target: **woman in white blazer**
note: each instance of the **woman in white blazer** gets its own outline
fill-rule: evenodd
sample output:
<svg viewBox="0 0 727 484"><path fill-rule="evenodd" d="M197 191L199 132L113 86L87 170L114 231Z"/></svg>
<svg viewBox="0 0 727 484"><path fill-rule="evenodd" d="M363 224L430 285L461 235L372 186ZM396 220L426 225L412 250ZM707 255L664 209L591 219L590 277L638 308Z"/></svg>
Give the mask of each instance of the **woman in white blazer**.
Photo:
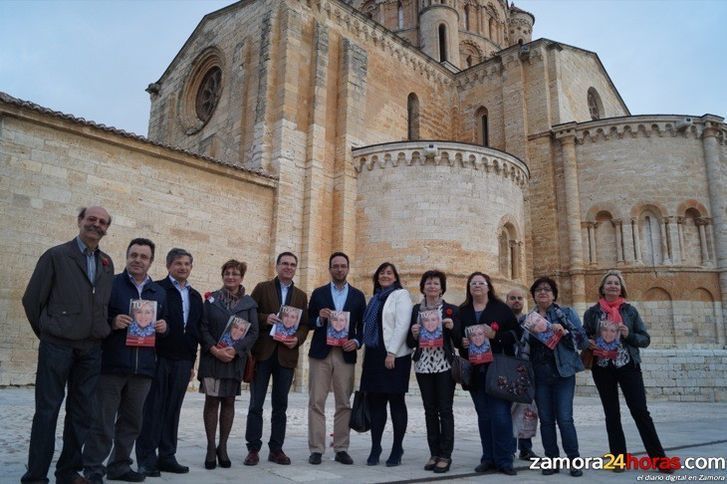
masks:
<svg viewBox="0 0 727 484"><path fill-rule="evenodd" d="M411 367L411 351L406 341L411 316L412 304L408 291L402 288L397 270L393 264L386 262L378 267L373 276L374 294L367 306L364 316L364 343L366 347L361 378L361 390L366 391L371 413L371 431L372 447L366 465L377 465L382 451L381 440L387 418L386 405L389 404L393 428L394 439L390 455L385 464L390 467L400 465L403 452L402 444L407 424L407 411L405 401Z"/></svg>

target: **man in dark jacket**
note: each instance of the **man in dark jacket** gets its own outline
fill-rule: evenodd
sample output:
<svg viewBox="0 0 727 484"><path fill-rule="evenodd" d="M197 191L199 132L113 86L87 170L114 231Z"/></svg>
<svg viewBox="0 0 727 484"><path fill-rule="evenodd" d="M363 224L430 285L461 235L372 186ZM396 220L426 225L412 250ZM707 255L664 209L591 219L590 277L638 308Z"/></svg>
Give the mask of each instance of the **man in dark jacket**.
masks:
<svg viewBox="0 0 727 484"><path fill-rule="evenodd" d="M184 249L174 248L167 254L166 265L169 273L168 277L157 282L166 292L167 305L166 320L168 327L168 334L156 342L157 363L153 382L145 404L142 430L136 443L136 451L139 473L155 477L160 475L160 471L175 473L187 473L189 468L178 463L175 456L177 448L177 434L182 403L192 374L200 338L199 327L202 316L203 301L201 295L187 283L193 266L193 256Z"/></svg>
<svg viewBox="0 0 727 484"><path fill-rule="evenodd" d="M309 463L316 465L321 463L322 455L325 451L325 405L329 389L333 389L335 404L333 444L336 461L345 464L353 464L353 460L347 452L349 444L350 397L353 391L356 354L362 340L362 321L366 303L363 293L348 284L349 260L348 256L341 252L334 252L329 259L329 270L332 282L314 290L310 299L308 316L314 331L309 352L309 385L308 428L310 456ZM341 346L333 347L327 344L327 335L331 320L331 311L344 311L349 313L348 340Z"/></svg>
<svg viewBox="0 0 727 484"><path fill-rule="evenodd" d="M149 239L139 238L131 240L127 248L125 270L114 278L108 314L113 332L103 341L102 368L97 391L97 406L88 440L83 450L83 460L85 476L93 484L103 482L103 475L107 472L109 480L120 480L130 482L142 482L145 476L132 470L130 457L133 445L141 429L143 408L155 371L156 359L154 346L132 346L134 338L127 341L127 329L132 322L130 315L130 303L134 300L152 301L156 303L156 314L154 328L157 335L163 335L167 330L164 314L166 307L166 291L150 279L148 271L154 259L155 244ZM105 469L103 464L111 452L112 444L114 452Z"/></svg>
<svg viewBox="0 0 727 484"><path fill-rule="evenodd" d="M85 481L78 473L82 468L81 450L87 435L101 363L101 341L111 332L106 315L111 291L114 270L111 258L97 247L107 231L112 219L103 207L82 208L77 219L80 234L71 241L49 249L40 258L22 299L25 312L33 330L40 339L35 387L35 412L31 431L27 473L21 478L22 482L48 482L47 475L53 457L58 414L68 385L68 396L63 436L63 449L56 466L56 481L61 484Z"/></svg>

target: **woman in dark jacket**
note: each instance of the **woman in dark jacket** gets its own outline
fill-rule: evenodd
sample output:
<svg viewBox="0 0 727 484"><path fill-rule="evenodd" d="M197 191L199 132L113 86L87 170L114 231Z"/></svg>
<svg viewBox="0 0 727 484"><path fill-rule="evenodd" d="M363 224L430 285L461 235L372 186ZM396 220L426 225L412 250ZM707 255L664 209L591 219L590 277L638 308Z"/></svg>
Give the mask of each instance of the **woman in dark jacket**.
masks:
<svg viewBox="0 0 727 484"><path fill-rule="evenodd" d="M221 467L230 467L231 463L227 451L227 442L234 418L234 397L241 394L241 383L248 352L258 337L257 305L253 299L246 294L242 282L247 267L246 263L237 261L233 259L226 262L222 267L223 286L220 290L206 294L203 317L201 324L201 354L198 372L198 378L200 382L200 392L206 394L203 417L207 439L207 454L205 460L205 469L215 469L217 459ZM247 333L241 336L245 325L239 321L229 325L233 316L250 323L247 327ZM217 446L215 440L218 420L220 428L220 438Z"/></svg>
<svg viewBox="0 0 727 484"><path fill-rule="evenodd" d="M453 335L459 325L458 307L444 301L442 297L446 290L446 274L437 270L430 270L423 274L420 281L420 290L424 297L421 302L413 307L407 343L409 347L416 348L412 358L415 363L415 371L424 407L428 443L430 451L430 458L423 468L440 474L450 470L454 438L454 420L452 407L455 385L451 372L451 364L453 352ZM441 331L429 331L424 326L424 317L432 320L432 324L441 320ZM419 337L423 334L436 340L441 339L441 345L430 346L433 342Z"/></svg>
<svg viewBox="0 0 727 484"><path fill-rule="evenodd" d="M489 341L493 353L503 353L513 356L519 329L515 316L509 307L496 296L490 277L482 272L475 272L468 277L466 301L460 306L461 329L456 340L462 357L468 358L469 341L465 336L467 326L483 325L484 335ZM512 422L509 401L488 395L485 390L485 384L489 363L482 363L473 366L470 391L478 417L478 423L483 453L479 465L475 468L475 472L485 472L494 468L507 475L516 475L513 465L513 456L514 452Z"/></svg>
<svg viewBox="0 0 727 484"><path fill-rule="evenodd" d="M670 473L672 470L665 455L647 406L645 390L640 365L640 355L639 348L646 348L650 343L650 337L636 308L626 302L627 293L625 283L620 271L610 270L602 278L598 289L600 298L598 303L587 310L584 316L584 324L594 355L592 373L604 410L610 453L619 455L627 453L625 438L620 418L618 387L620 386L625 400L637 427L648 455L653 458L663 458L664 465L657 465L660 471ZM614 339L608 336L609 326L615 329Z"/></svg>
<svg viewBox="0 0 727 484"><path fill-rule="evenodd" d="M584 369L577 350L589 346L578 315L570 307L562 307L556 304L558 290L556 282L549 277L542 277L535 280L530 289L535 305L534 311L551 324L549 333L560 337L552 348L544 342L545 337L538 338L534 334L543 334L533 329L529 338L530 348L530 357L535 375L535 399L541 424L541 436L546 457L552 458L559 457L559 452L555 428L557 423L560 432L563 449L569 459L579 457L578 440L573 418L573 402L575 391L575 374ZM571 477L582 477L582 470L573 467L569 469ZM559 469L542 469L543 476L558 473ZM523 324L527 325L531 315L527 315Z"/></svg>

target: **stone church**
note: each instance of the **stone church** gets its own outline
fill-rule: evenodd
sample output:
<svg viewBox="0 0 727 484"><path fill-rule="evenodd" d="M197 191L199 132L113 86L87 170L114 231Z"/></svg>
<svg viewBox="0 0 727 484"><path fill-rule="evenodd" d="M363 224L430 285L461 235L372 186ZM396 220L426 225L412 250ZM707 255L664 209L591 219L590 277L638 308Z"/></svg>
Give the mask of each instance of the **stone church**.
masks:
<svg viewBox="0 0 727 484"><path fill-rule="evenodd" d="M475 269L489 273L500 295L515 287L527 289L535 276L552 275L561 287L560 301L582 312L597 299L597 283L606 268L623 270L632 302L639 308L653 338L643 365L650 395L686 400L717 400L727 398L727 165L727 124L717 115L632 115L596 53L548 39L532 39L535 16L501 0L243 0L205 16L158 80L149 85L151 108L148 137L139 137L0 93L0 159L2 163L3 265L7 267L0 299L0 385L32 383L37 344L18 302L36 260L45 249L72 237L76 208L95 201L108 207L115 220L103 245L121 269L126 242L137 235L153 238L161 255L174 246L186 247L196 256L192 284L203 292L220 286L218 267L231 256L248 261L247 288L273 275L274 255L288 249L300 256L297 284L308 291L327 281L328 254L342 249L352 257L352 281L370 294L372 270L383 260L396 264L414 299L418 297L418 278L426 270L439 267L449 275L447 299L457 304L463 299L465 278ZM306 358L302 356L296 389L305 386ZM155 276L165 275L161 257L152 268Z"/></svg>

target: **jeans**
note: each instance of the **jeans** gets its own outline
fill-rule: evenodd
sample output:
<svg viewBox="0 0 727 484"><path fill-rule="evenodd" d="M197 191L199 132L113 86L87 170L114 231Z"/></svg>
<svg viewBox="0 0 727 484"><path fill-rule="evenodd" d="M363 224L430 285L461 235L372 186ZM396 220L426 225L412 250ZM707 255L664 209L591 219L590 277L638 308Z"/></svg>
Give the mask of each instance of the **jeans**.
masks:
<svg viewBox="0 0 727 484"><path fill-rule="evenodd" d="M174 360L163 357L158 357L155 375L144 406L142 430L136 442L136 448L137 464L152 468L160 462L175 460L180 412L190 379L194 361L186 360Z"/></svg>
<svg viewBox="0 0 727 484"><path fill-rule="evenodd" d="M71 347L41 340L39 347L35 389L35 411L31 431L27 470L21 481L47 481L47 475L55 449L55 433L59 411L65 396L66 385L68 389L63 435L63 449L56 465L55 475L58 482L63 482L82 470L82 447L85 442L90 425L89 415L93 415L96 387L101 368L101 346L97 345L85 350L75 349Z"/></svg>
<svg viewBox="0 0 727 484"><path fill-rule="evenodd" d="M572 459L579 456L577 435L573 419L573 403L575 388L575 375L568 377L561 377L553 362L542 362L534 364L535 380L535 399L539 414L541 429L541 437L546 457L559 457L559 452L555 428L556 422L560 431L562 446L567 457Z"/></svg>
<svg viewBox="0 0 727 484"><path fill-rule="evenodd" d="M281 451L285 440L287 417L288 395L293 379L295 369L283 367L279 364L277 350L266 360L257 362L255 376L250 386L250 400L245 435L248 451L259 451L262 446L263 418L263 408L270 379L273 379L271 398L272 407L271 424L271 433L268 445L270 451Z"/></svg>
<svg viewBox="0 0 727 484"><path fill-rule="evenodd" d="M481 463L492 463L499 469L507 469L513 467L514 442L512 436L511 402L488 395L485 390L485 372L474 369L472 377L478 381L473 382L473 387L470 392L478 417L478 425L482 448Z"/></svg>
<svg viewBox="0 0 727 484"><path fill-rule="evenodd" d="M455 383L451 375L451 370L438 373L415 373L420 388L424 409L428 444L431 456L450 459L452 453L454 442L453 396L455 387Z"/></svg>
<svg viewBox="0 0 727 484"><path fill-rule="evenodd" d="M594 364L592 370L593 377L604 409L610 452L615 455L627 453L626 443L620 416L620 408L618 394L618 386L620 385L625 400L636 425L646 450L650 457L664 457L665 453L658 436L652 419L647 407L645 391L640 366L631 362L620 368L609 366L604 368Z"/></svg>

